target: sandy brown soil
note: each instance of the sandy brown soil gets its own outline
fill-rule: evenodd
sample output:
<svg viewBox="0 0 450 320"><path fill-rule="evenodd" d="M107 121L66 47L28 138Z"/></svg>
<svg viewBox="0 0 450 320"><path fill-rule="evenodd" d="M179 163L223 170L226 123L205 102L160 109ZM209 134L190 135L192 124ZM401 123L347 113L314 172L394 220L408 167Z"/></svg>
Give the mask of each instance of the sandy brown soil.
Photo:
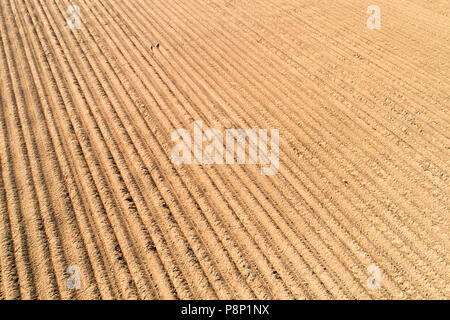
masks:
<svg viewBox="0 0 450 320"><path fill-rule="evenodd" d="M375 299L450 298L450 169L450 36L449 1L416 0L329 0L135 0L1 0L0 5L0 299L132 299L232 299ZM191 131L195 119L208 128L274 128L280 131L279 173L261 176L259 165L173 165L171 132L180 127ZM81 8L81 30L71 30L66 26L67 8L74 3ZM369 30L366 25L368 5L380 6L382 30ZM81 289L69 288L67 267L76 265L80 271ZM368 286L368 267L374 265L380 269L380 289Z"/></svg>

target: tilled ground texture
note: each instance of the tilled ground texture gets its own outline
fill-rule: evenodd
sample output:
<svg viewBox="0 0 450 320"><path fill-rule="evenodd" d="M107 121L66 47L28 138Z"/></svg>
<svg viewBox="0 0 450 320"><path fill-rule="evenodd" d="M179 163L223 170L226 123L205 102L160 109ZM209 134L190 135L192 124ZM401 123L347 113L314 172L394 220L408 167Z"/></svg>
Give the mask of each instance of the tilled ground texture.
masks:
<svg viewBox="0 0 450 320"><path fill-rule="evenodd" d="M375 299L450 298L450 203L449 199L450 129L450 3L446 0L332 0L0 0L0 299ZM184 128L192 134L194 121L201 121L204 129L279 129L279 171L273 175L260 175L261 164L175 164L172 160L173 130ZM367 28L368 7L375 4L381 8L381 29ZM79 29L70 24L80 16Z"/></svg>

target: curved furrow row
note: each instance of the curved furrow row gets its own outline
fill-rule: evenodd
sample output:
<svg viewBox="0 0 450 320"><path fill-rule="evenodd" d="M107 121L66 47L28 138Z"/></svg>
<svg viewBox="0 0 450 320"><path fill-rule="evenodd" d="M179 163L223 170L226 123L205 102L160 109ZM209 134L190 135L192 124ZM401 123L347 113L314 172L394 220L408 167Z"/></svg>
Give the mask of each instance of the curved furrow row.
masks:
<svg viewBox="0 0 450 320"><path fill-rule="evenodd" d="M195 2L182 0L104 1L71 1L7 0L0 3L0 247L0 299L316 299L445 298L450 296L450 273L449 164L448 61L449 36L445 31L450 24L441 3L426 4L421 0L381 1L382 30L366 29L368 1L233 1L213 0ZM275 175L263 175L264 164L205 164L194 149L194 165L173 163L174 131L182 128L191 134L200 120L204 129L267 129L270 138L272 128L281 132ZM370 265L381 268L380 289L370 288L368 274Z"/></svg>
<svg viewBox="0 0 450 320"><path fill-rule="evenodd" d="M141 265L142 257L140 258L125 254L125 251L134 252L133 245L127 245L121 248L116 247L115 251L123 250L125 257L119 257L119 261L125 258L129 259L133 269L132 273L138 279L134 279L142 297L148 297L152 295L152 290L149 286L148 280L143 268ZM120 190L124 190L125 187L122 180L123 180L119 174L117 166L115 163L111 163L104 166L106 172L105 175L109 181L105 183L104 189L110 189L109 185L117 186L117 188L106 192L109 196L114 197L114 194L121 194ZM93 101L89 91L81 78L80 83L80 91L82 90L87 103L95 106L97 102ZM80 111L79 114L85 112L89 115L82 119L87 122L86 127L94 128L98 130L101 125L92 121L93 116L91 112L87 111ZM104 148L97 154L106 156L100 158L100 161L107 163L113 159L109 149ZM119 202L121 209L128 212L128 201L126 201L126 196L121 200L114 200ZM143 227L139 228L139 223L132 222L134 223L128 224L132 233L139 232ZM147 243L143 244L139 243L141 247L137 250L143 251L148 245ZM80 76L75 69L74 74L77 77L81 77ZM119 232L128 232L121 228ZM100 143L95 143L95 147L101 145ZM110 140L102 137L100 140ZM126 241L128 241L129 235L126 236ZM108 201L115 201L112 199L108 199ZM129 286L133 285L130 281ZM111 151L115 151L113 148Z"/></svg>
<svg viewBox="0 0 450 320"><path fill-rule="evenodd" d="M147 155L146 154L145 158L149 158L148 154L148 150L147 153L146 151ZM130 128L132 127L127 125L126 127L131 129L127 129L129 130L132 129ZM142 145L142 142L140 142L136 145ZM142 187L145 188L146 184L143 184ZM140 119L138 118L135 120L139 121ZM208 229L205 229L206 232L208 232ZM114 110L112 110L110 111L114 112ZM154 165L152 164L151 166L153 167ZM145 175L148 175L148 171L147 174ZM142 151L145 152L145 150ZM141 127L140 125L139 127ZM127 139L129 139L128 137ZM144 165L143 167L145 167ZM159 247L158 249L160 249ZM222 261L221 263L223 263ZM120 82L119 83L120 85Z"/></svg>
<svg viewBox="0 0 450 320"><path fill-rule="evenodd" d="M18 65L21 61L16 61L15 57L20 55L19 43L5 39L4 43L6 54L6 58L10 73L2 76L6 83L8 95L6 95L4 112L9 115L6 120L6 128L12 141L17 142L10 145L13 175L20 197L19 201L20 209L25 225L25 231L29 235L28 246L35 277L36 291L42 296L48 298L59 298L59 287L62 281L55 274L54 270L63 271L62 251L59 243L60 239L54 233L51 217L48 211L47 203L43 203L43 190L39 187L45 187L40 175L36 176L38 162L36 154L36 145L29 128L29 121L26 114L27 106L24 94L24 89L21 85L21 80L26 80L26 76L20 73ZM13 34L14 16L11 11L10 3L2 3L2 11L8 16L7 20L2 19L3 22L10 20L9 27L5 33ZM47 233L56 238L50 243Z"/></svg>
<svg viewBox="0 0 450 320"><path fill-rule="evenodd" d="M6 156L4 153L3 144L0 144L1 151L0 152L0 224L0 244L2 248L0 255L0 263L1 273L0 280L1 286L0 291L1 299L20 299L20 287L18 275L19 270L16 266L16 262L20 264L22 262L16 258L15 250L15 246L11 219L9 215L9 211L7 205L7 197L6 190L3 178L4 173L7 167L2 159ZM2 116L0 114L0 125L4 124ZM3 104L0 100L0 108L3 109ZM0 135L4 132L4 128L0 131Z"/></svg>
<svg viewBox="0 0 450 320"><path fill-rule="evenodd" d="M324 94L319 92L325 88L330 88L329 95L339 97L337 101L342 101L342 98L352 106L352 113L359 115L356 119L364 121L363 127L373 128L374 127L383 127L386 120L379 117L377 113L371 112L375 109L382 110L382 106L351 88L348 84L338 84L334 85L332 81L326 81L322 78L318 78L317 73L326 76L330 73L322 67L322 63L316 62L313 58L309 58L304 54L300 57L296 58L280 49L280 46L276 44L280 39L285 39L287 36L282 35L272 28L262 23L252 24L253 18L246 13L246 18L240 20L236 18L236 28L242 29L248 33L254 33L253 29L247 26L251 23L253 28L262 28L262 30L270 31L270 42L263 38L261 42L266 45L278 55L282 55L291 66L298 70L298 66L309 73L311 80L320 82L316 86L319 96ZM405 140L406 134L400 128L395 127L385 127L387 133L391 136L392 146L399 141L415 153L422 154L416 147ZM443 175L448 177L445 173L445 158L437 159L433 162L437 164L444 162L440 169L441 173L438 177ZM361 108L356 109L355 107L360 101L364 102L363 108L367 104L366 111ZM305 65L304 59L299 58L307 58L315 66L314 70L311 64ZM288 40L284 40L285 45L288 45L290 50L293 49ZM371 135L381 135L377 132L367 132ZM427 147L429 145L419 140L423 146ZM312 69L315 71L314 75L310 74ZM227 11L223 11L221 16L225 15ZM354 114L350 114L350 118L354 118ZM314 55L319 55L315 50ZM394 109L397 113L398 106ZM216 12L220 9L215 7ZM442 151L436 154L440 155ZM430 153L425 155L429 157Z"/></svg>
<svg viewBox="0 0 450 320"><path fill-rule="evenodd" d="M282 90L282 89L283 88L279 89ZM402 166L398 167L401 168L401 167Z"/></svg>
<svg viewBox="0 0 450 320"><path fill-rule="evenodd" d="M108 257L108 261L114 261L114 263L107 262L115 274L116 283L120 284L123 296L133 295L130 286L129 272L123 258L110 222L106 213L110 212L101 201L101 197L107 188L97 188L94 179L98 177L99 165L93 154L86 151L91 149L88 139L82 129L80 121L73 109L74 105L71 95L67 88L66 79L61 77L62 74L69 75L71 73L63 73L59 72L61 67L55 60L55 56L52 52L55 47L49 47L46 43L52 41L42 41L42 30L38 30L39 38L41 42L45 47L44 51L47 52L48 65L45 71L51 74L49 78L55 80L54 86L57 91L56 95L60 103L57 107L53 107L53 113L57 117L58 127L62 129L68 137L69 144L67 143L71 150L71 157L79 164L75 167L77 171L76 177L84 177L78 180L82 185L81 189L85 191L85 198L91 207L90 211L96 224L97 230L102 230L103 234L97 231L96 234L101 235L101 239L105 247L104 251ZM39 12L42 16L41 6L36 6Z"/></svg>
<svg viewBox="0 0 450 320"><path fill-rule="evenodd" d="M49 198L57 198L52 200L52 211L51 216L58 228L58 238L62 239L61 245L64 249L67 260L64 265L64 270L60 270L56 271L61 278L66 276L65 270L70 266L77 265L81 270L85 285L83 293L91 297L95 297L96 281L90 277L93 273L89 261L85 261L88 255L85 249L85 244L81 239L80 230L73 215L73 210L60 168L59 164L55 155L52 151L56 149L52 142L48 128L42 109L40 98L38 95L37 82L33 78L33 89L30 90L34 100L27 105L36 106L36 109L30 109L30 116L40 121L34 121L40 125L32 130L38 134L37 136L40 153L39 159L43 159L45 174L48 189ZM76 292L70 291L63 278L61 281L60 292L69 297L73 296ZM29 66L23 67L30 75L36 76L35 64L30 64ZM24 51L28 57L27 61L33 61L33 56L26 45ZM22 21L21 25L26 26L33 25L31 19L27 21ZM64 208L63 215L54 213L60 208ZM23 44L30 43L27 39ZM23 40L26 36L22 35Z"/></svg>
<svg viewBox="0 0 450 320"><path fill-rule="evenodd" d="M334 14L333 19L329 19L335 21L339 18L340 23L334 25L329 23L329 20L322 19L317 28L319 31L321 26L325 25L336 30L342 31L338 34L331 33L331 35L341 36L350 35L350 39L345 39L349 47L355 45L359 42L361 46L357 46L358 50L366 50L370 49L375 50L380 55L379 66L384 72L391 73L395 70L401 71L400 65L408 68L408 70L413 71L411 79L397 78L404 83L410 83L413 79L417 78L423 81L432 81L439 84L440 76L444 74L445 70L436 69L427 71L420 69L424 64L412 64L411 61L403 59L403 56L388 48L382 45L382 41L372 41L370 40L389 39L388 34L382 29L378 32L374 34L371 30L365 30L366 32L360 34L357 30L351 28L359 27L365 28L364 22L368 17L367 12L362 15L347 8L344 10L339 10L343 6L337 6L334 2L329 4L331 8L336 10L330 10L330 14ZM409 51L418 46L409 42L403 44L403 48ZM421 88L418 82L414 82L416 90L420 91ZM325 9L321 6L312 11L317 14L318 10ZM384 66L384 58L389 64L389 69ZM429 88L434 92L439 92L437 88ZM355 19L362 23L355 25ZM424 97L416 96L414 97L421 99ZM441 88L440 94L445 93ZM436 45L435 47L443 48L442 46ZM397 38L397 43L402 40ZM424 92L426 97L429 93ZM427 100L425 101L433 102L433 100ZM408 33L408 38L412 35ZM318 15L317 18L323 18ZM373 60L373 55L370 55ZM440 30L441 36L443 34ZM428 111L433 112L433 110Z"/></svg>
<svg viewBox="0 0 450 320"><path fill-rule="evenodd" d="M168 158L168 160L169 160L169 159Z"/></svg>
<svg viewBox="0 0 450 320"><path fill-rule="evenodd" d="M66 180L70 186L70 196L75 205L74 206L78 214L77 218L82 227L83 233L87 240L88 248L93 248L96 252L92 253L99 258L104 252L103 246L98 238L98 233L95 228L92 231L92 221L89 215L91 209L88 204L82 202L87 198L85 197L80 197L79 193L83 194L83 188L76 184L73 177L78 175L72 173L73 163L69 164L68 158L65 157L65 153L70 155L70 151L64 150L64 146L70 146L70 142L64 139L67 135L71 138L67 140L76 142L76 138L70 134L73 128L69 127L69 131L64 131L66 134L59 135L58 128L68 129L55 121L51 108L56 105L62 106L64 103L53 77L42 77L44 88L51 89L47 94L50 98L51 106L47 103L43 104L45 115L49 124L49 128L55 140L62 139L64 142L58 142L55 151L58 155L58 159L65 164L61 166ZM38 65L44 68L40 71L45 74L46 71L51 73L50 64L45 54L41 52L49 52L46 42L42 42L40 50L34 51L42 53L35 56L41 59ZM97 280L97 284L104 285L104 280L111 274L110 270L104 272L104 264L101 262L95 265L99 268L95 271L103 270L102 278ZM111 297L111 290L114 290L106 284L105 286L109 293L103 292L107 297ZM78 149L79 145L75 143L75 153L80 155L83 153ZM33 21L35 25L39 25L37 19L37 15L32 15L36 18ZM52 80L50 84L47 80L48 78ZM92 261L97 262L97 259L92 259ZM46 96L47 92L42 95Z"/></svg>
<svg viewBox="0 0 450 320"><path fill-rule="evenodd" d="M384 29L373 31L366 29L365 23L367 16L364 11L356 12L347 8L342 11L342 6L335 3L323 3L319 8L319 4L303 9L299 5L279 6L275 8L292 23L280 25L282 30L290 29L296 31L293 42L301 48L309 48L310 43L304 40L311 37L311 31L326 38L326 42L320 42L320 46L327 46L327 50L323 50L321 54L327 51L346 50L349 54L348 59L340 55L340 61L356 64L366 61L372 63L377 62L375 70L392 76L394 70L403 71L407 70L412 71L411 78L406 79L397 77L395 81L400 81L405 85L420 75L419 79L414 82L414 90L420 90L420 81L432 81L438 85L439 76L421 69L422 64L409 65L410 62L382 45L386 39ZM416 99L421 99L431 93L429 91L438 93L437 88L433 87L419 95L412 96ZM438 102L430 97L424 101L431 103ZM439 94L445 94L444 84L440 83L442 88ZM325 10L329 10L327 15L319 14ZM371 58L360 61L366 56ZM308 14L302 14L304 9ZM447 117L444 111L440 113ZM267 17L262 14L258 16ZM344 43L348 45L342 47ZM266 5L265 1L262 5ZM338 21L340 23L332 23Z"/></svg>
<svg viewBox="0 0 450 320"><path fill-rule="evenodd" d="M338 66L344 63L348 66L339 73L348 78L347 84L370 88L370 94L365 89L365 95L371 95L373 99L378 100L377 96L386 98L388 96L384 90L375 91L376 85L392 92L391 94L402 101L395 107L408 115L407 123L409 128L408 132L411 135L411 129L417 128L413 132L423 136L428 131L427 127L434 131L433 122L438 121L445 125L444 119L448 118L443 102L444 92L434 92L436 86L440 86L445 90L445 84L435 79L431 80L417 79L414 88L405 82L414 79L416 71L422 71L416 66L409 69L405 69L404 59L397 58L392 65L387 66L386 52L382 51L381 60L373 52L373 48L383 40L376 38L377 34L366 33L366 38L362 38L359 44L355 41L358 33L354 31L344 30L338 33L329 30L336 26L324 20L319 25L328 27L323 31L308 23L308 28L320 31L319 36L325 37L326 41L317 42L321 45L327 43L333 44L321 52L334 51L342 42L348 45L337 51L339 54L338 59L335 63L329 64L327 59L323 59L322 65L326 66L336 74ZM399 72L411 71L411 76L406 79L402 79L392 71ZM428 116L419 128L415 117L422 118L431 112L432 117ZM424 81L434 84L424 90L419 90ZM442 112L437 112L429 108L430 104L442 108ZM387 74L387 79L381 82L382 78L376 77L378 73ZM299 21L303 24L305 22L292 14L293 24ZM290 38L293 44L301 42L293 34ZM391 83L401 82L402 88L392 87ZM420 99L428 95L439 97L439 99ZM309 32L303 32L302 40L309 35ZM416 110L410 108L413 101ZM369 83L367 79L376 79ZM339 42L333 40L339 38ZM407 103L408 108L403 107ZM349 41L344 41L347 37Z"/></svg>
<svg viewBox="0 0 450 320"><path fill-rule="evenodd" d="M102 288L106 298L112 297L112 290L111 285L107 283L105 268L101 258L101 254L95 241L91 226L87 218L85 209L79 196L79 192L73 178L61 140L61 136L57 130L50 108L51 101L47 98L53 94L47 94L46 90L52 87L41 74L38 67L48 63L43 55L29 46L32 35L26 33L25 49L31 70L35 86L36 93L41 101L36 102L37 111L35 117L46 124L37 130L41 130L39 137L48 137L43 148L51 158L51 169L57 173L55 180L49 178L49 183L55 182L54 191L49 193L54 196L63 196L63 198L57 197L55 207L64 209L62 218L55 214L59 224L64 224L66 229L62 233L61 237L68 240L66 246L70 247L68 252L71 257L71 264L80 267L84 285L82 296L89 297L98 297L98 285ZM27 11L27 21L21 25L30 26L37 25L39 21L31 19L32 15ZM38 57L42 57L42 61L38 61ZM50 151L54 150L56 156ZM97 276L93 279L91 275ZM68 289L65 285L63 289ZM51 176L50 172L46 175Z"/></svg>
<svg viewBox="0 0 450 320"><path fill-rule="evenodd" d="M285 27L293 30L289 38L290 42L300 46L308 44L312 41L316 42L316 46L321 46L314 52L320 52L320 55L325 58L321 63L325 67L332 71L335 76L340 66L343 64L348 67L342 69L341 73L348 78L347 83L356 85L368 83L367 79L375 79L370 86L361 86L371 88L372 98L377 97L374 91L374 85L383 85L383 88L390 90L402 100L402 104L414 101L415 107L421 109L416 111L408 106L407 110L419 116L425 112L430 112L435 116L431 119L448 119L448 115L444 112L435 112L431 109L425 108L424 104L428 105L433 104L437 105L439 101L428 98L417 102L411 99L421 99L421 97L431 94L438 96L444 95L444 91L434 93L435 87L438 83L437 79L429 80L425 78L416 80L415 87L411 87L407 82L412 80L415 75L414 71L419 70L417 65L407 69L398 56L393 62L392 65L388 65L387 54L383 51L380 58L373 54L373 49L381 40L377 38L370 39L370 34L366 33L364 38L357 42L358 33L354 31L346 30L339 32L334 31L336 24L329 23L325 18L316 26L306 22L298 16L285 11L280 11L292 19L285 19L292 22ZM412 77L406 79L402 79L392 71L411 71ZM422 91L417 88L423 84L423 81L433 81L433 86L424 91ZM392 88L391 83L402 82L401 95L395 93L398 88ZM308 28L300 33L302 35L299 40L298 35L301 26ZM386 73L386 78L390 81L380 81L384 78L376 77L378 73L383 77ZM433 123L429 119L422 124L429 126ZM336 52L337 56L330 55L328 52ZM334 59L334 63L328 60L329 58ZM323 44L331 44L324 48ZM330 12L340 12L337 9ZM322 17L317 11L317 17ZM339 37L339 42L333 40ZM320 38L325 38L325 41L320 41ZM433 131L437 128L430 127ZM345 42L347 46L341 46ZM364 74L360 72L367 70ZM407 92L411 92L411 94L406 95ZM445 84L440 84L443 88ZM312 29L315 33L311 34ZM351 69L355 72L350 73ZM297 23L301 23L300 27ZM321 28L324 25L325 29Z"/></svg>
<svg viewBox="0 0 450 320"><path fill-rule="evenodd" d="M145 246L148 247L150 250L153 246L153 245L149 243ZM96 115L98 113L97 109L94 113ZM122 190L125 188L121 188ZM133 226L135 223L134 221ZM161 233L160 230L159 233ZM145 211L144 214L146 213ZM99 83L98 85L100 85ZM108 140L110 140L109 138Z"/></svg>

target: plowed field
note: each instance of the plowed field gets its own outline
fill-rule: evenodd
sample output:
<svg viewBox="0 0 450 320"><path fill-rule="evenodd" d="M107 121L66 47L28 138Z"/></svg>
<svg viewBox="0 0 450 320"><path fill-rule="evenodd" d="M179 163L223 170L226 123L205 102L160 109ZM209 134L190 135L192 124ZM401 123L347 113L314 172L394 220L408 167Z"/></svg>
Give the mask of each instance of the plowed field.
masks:
<svg viewBox="0 0 450 320"><path fill-rule="evenodd" d="M0 0L0 299L450 299L450 16L449 0L351 0ZM261 164L175 164L172 158L174 130L183 128L193 134L194 121L201 121L204 129L279 129L279 167L274 175L261 175ZM367 28L367 7L375 4L381 8L381 29ZM70 22L79 19L79 28L70 27ZM79 6L79 11L67 11L70 5Z"/></svg>

